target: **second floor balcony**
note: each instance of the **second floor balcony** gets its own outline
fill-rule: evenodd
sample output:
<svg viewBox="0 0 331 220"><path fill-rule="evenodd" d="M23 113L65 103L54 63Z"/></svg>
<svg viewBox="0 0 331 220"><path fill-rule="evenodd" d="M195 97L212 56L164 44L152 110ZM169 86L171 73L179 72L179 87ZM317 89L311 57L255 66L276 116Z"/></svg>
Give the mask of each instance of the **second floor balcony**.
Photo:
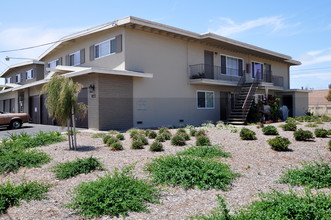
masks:
<svg viewBox="0 0 331 220"><path fill-rule="evenodd" d="M237 68L223 68L219 66L204 64L189 65L189 77L191 80L198 79L202 79L215 80L220 82L231 83L236 84L244 74L244 70L241 70ZM252 74L246 74L246 80L251 81L255 79L262 83L271 83L273 86L282 87L284 86L284 78L281 76L277 76L273 75L271 71L264 70L262 74L258 72L253 77Z"/></svg>

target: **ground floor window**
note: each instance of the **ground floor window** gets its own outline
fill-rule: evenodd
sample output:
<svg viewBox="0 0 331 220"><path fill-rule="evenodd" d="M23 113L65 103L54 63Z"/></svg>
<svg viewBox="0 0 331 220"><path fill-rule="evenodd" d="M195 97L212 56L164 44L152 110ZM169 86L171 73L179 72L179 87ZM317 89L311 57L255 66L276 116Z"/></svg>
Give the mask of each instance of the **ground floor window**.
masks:
<svg viewBox="0 0 331 220"><path fill-rule="evenodd" d="M213 109L214 107L214 92L212 91L197 91L197 108L200 109Z"/></svg>

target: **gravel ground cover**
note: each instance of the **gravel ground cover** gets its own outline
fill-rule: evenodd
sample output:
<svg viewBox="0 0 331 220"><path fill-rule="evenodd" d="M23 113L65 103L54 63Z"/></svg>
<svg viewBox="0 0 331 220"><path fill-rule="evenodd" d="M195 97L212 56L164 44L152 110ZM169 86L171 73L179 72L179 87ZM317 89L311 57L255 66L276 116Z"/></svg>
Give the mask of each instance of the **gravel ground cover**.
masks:
<svg viewBox="0 0 331 220"><path fill-rule="evenodd" d="M246 127L256 132L257 140L247 141L239 139L239 132L233 134L230 129L207 128L207 134L213 144L223 145L224 151L232 153L232 157L217 159L220 161L230 165L233 170L241 175L233 184L229 191L214 190L202 191L198 189L185 190L179 187L168 187L162 186L160 204L149 204L150 213L130 213L126 219L186 219L193 215L207 213L213 210L217 205L216 195L221 194L232 211L257 199L260 192L268 192L272 189L287 191L290 185L277 183L284 170L296 166L300 166L301 161L330 161L331 152L327 147L330 138L316 138L312 141L307 142L295 141L292 131L284 131L278 126L284 123L275 123L280 136L288 138L292 143L288 146L292 151L282 152L276 152L267 144L267 140L276 137L263 135L262 130L255 125ZM191 137L186 146L172 146L168 140L164 144L164 152L150 152L148 146L141 150L130 149L131 141L128 133L124 133L123 151L112 151L103 143L101 138L91 138L92 132L80 132L78 136L79 151L69 151L67 141L38 148L51 155L52 161L39 168L22 168L16 173L12 173L0 176L0 182L4 183L9 180L18 183L27 180L39 181L52 184L46 199L39 201L22 202L20 206L9 208L6 214L0 215L0 219L84 219L73 211L62 207L70 201L70 192L74 187L83 182L96 180L99 176L103 176L108 171L97 171L87 174L81 174L73 178L59 181L51 171L51 167L58 163L92 156L100 159L106 170L112 171L116 168L122 168L129 165L135 164L134 174L139 178L149 178L147 173L144 169L145 164L151 161L151 159L163 155L174 154L187 148L195 143L195 138ZM331 129L331 122L320 124L318 128ZM305 127L306 123L302 123L297 127L312 131L317 128ZM296 190L303 190L303 187L292 187ZM110 219L110 217L104 216L96 219ZM237 130L240 131L242 126L236 126ZM149 145L155 140L149 139ZM324 191L330 191L331 189L320 189ZM176 129L170 130L174 134ZM112 219L122 219L116 217Z"/></svg>

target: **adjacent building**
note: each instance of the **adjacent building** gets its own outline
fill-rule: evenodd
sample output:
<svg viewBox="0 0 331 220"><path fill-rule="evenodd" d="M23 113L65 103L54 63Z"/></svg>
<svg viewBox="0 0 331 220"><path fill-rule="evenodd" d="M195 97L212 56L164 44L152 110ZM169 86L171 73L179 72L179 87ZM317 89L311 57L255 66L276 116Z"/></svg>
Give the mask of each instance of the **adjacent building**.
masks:
<svg viewBox="0 0 331 220"><path fill-rule="evenodd" d="M291 116L302 115L308 108L308 94L304 91L290 89L290 66L301 64L289 56L210 33L204 34L199 34L135 17L127 17L73 34L65 37L42 54L39 59L11 66L0 75L7 81L0 93L0 110L8 112L29 112L34 123L53 124L53 120L49 118L44 103L46 96L40 94L41 87L56 73L68 77L82 84L83 88L78 99L88 105L88 112L85 118L78 119L78 126L101 130L117 129L121 130L133 127L143 128L185 124L191 124L196 125L208 121L228 120L233 111L234 106L238 101L238 91L256 82L256 89L250 91L243 99L248 104L255 98L271 95L281 97L281 102L289 107Z"/></svg>
<svg viewBox="0 0 331 220"><path fill-rule="evenodd" d="M323 89L325 90L314 90L309 93L309 111L315 115L319 116L323 116L326 115L331 116L331 102L326 99L327 95L328 97L329 90L327 89Z"/></svg>

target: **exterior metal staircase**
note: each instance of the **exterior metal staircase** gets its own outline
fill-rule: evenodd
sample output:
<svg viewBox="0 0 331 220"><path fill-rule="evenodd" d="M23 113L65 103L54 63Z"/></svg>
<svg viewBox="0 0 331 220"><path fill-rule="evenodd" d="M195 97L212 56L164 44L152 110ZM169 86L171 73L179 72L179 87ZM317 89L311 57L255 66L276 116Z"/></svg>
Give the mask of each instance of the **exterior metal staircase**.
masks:
<svg viewBox="0 0 331 220"><path fill-rule="evenodd" d="M235 93L235 99L233 108L232 108L230 113L228 116L228 123L233 124L237 124L237 125L246 123L247 116L254 99L254 96L258 87L259 82L260 81L256 80L251 83L246 83L244 78L242 78L238 83L237 89Z"/></svg>

